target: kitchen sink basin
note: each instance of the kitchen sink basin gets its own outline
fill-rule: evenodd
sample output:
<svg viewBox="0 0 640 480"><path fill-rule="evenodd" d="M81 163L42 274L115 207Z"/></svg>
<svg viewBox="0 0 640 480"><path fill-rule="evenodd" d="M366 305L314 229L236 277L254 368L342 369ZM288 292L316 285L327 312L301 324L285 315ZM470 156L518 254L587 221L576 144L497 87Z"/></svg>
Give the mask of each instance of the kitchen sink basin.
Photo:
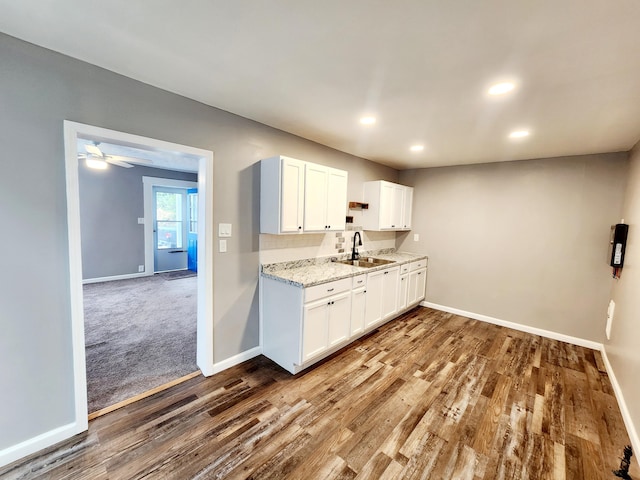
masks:
<svg viewBox="0 0 640 480"><path fill-rule="evenodd" d="M352 259L340 261L338 263L355 266L358 267L371 268L392 263L394 263L393 261L375 258L373 257L366 257L356 260L350 260Z"/></svg>

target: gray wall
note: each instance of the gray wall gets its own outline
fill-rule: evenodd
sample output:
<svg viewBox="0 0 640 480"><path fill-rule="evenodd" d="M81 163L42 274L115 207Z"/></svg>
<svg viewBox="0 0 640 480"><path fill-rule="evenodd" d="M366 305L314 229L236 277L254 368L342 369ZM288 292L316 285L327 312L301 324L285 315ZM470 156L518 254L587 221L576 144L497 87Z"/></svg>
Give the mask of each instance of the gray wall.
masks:
<svg viewBox="0 0 640 480"><path fill-rule="evenodd" d="M427 301L475 313L602 343L607 306L612 279L606 260L610 225L619 221L628 162L626 153L621 153L405 171L400 173L401 182L415 187L413 231L397 240L403 250L426 252L429 256ZM420 233L420 242L413 242L413 233Z"/></svg>
<svg viewBox="0 0 640 480"><path fill-rule="evenodd" d="M79 190L81 225L83 279L88 279L138 273L138 265L145 265L144 225L138 224L137 219L144 216L143 176L166 178L197 182L197 174L139 166L132 168L126 168L111 166L106 170L97 170L89 168L83 162L79 162ZM152 272L153 266L147 266Z"/></svg>
<svg viewBox="0 0 640 480"><path fill-rule="evenodd" d="M228 253L214 253L214 354L216 363L258 345L257 279L259 263L259 159L278 154L345 169L350 172L349 199L361 197L361 181L380 178L397 180L396 171L158 89L107 71L0 34L0 139L3 173L0 177L0 204L2 221L18 234L16 246L3 250L3 274L0 278L1 352L0 375L0 450L73 421L73 382L63 135L63 120L70 120L214 151L213 223L232 222L234 235L228 242Z"/></svg>
<svg viewBox="0 0 640 480"><path fill-rule="evenodd" d="M631 418L635 426L640 425L640 385L638 381L638 374L640 368L640 182L640 142L632 150L630 168L622 217L629 226L629 231L625 257L625 263L620 279L615 281L612 291L612 297L616 304L610 341L605 341L605 349L624 397ZM634 444L634 449L638 450L638 444Z"/></svg>

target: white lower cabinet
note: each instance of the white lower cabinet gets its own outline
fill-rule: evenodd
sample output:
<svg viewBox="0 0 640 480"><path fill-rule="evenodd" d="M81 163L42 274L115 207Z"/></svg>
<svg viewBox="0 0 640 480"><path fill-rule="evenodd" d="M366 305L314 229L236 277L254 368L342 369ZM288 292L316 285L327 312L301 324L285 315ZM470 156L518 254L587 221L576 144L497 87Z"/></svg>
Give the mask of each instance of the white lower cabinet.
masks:
<svg viewBox="0 0 640 480"><path fill-rule="evenodd" d="M344 342L350 338L351 297L351 291L347 291L341 294L331 297L328 313L328 347L332 347Z"/></svg>
<svg viewBox="0 0 640 480"><path fill-rule="evenodd" d="M367 297L365 313L365 328L372 327L393 316L398 312L398 298L399 266L387 269L370 273L367 276Z"/></svg>
<svg viewBox="0 0 640 480"><path fill-rule="evenodd" d="M306 304L305 303L303 319L303 338L302 359L303 363L321 353L328 348L347 340L350 336L351 294L351 290Z"/></svg>
<svg viewBox="0 0 640 480"><path fill-rule="evenodd" d="M329 306L326 301L323 300L304 305L302 361L305 361L313 357L327 348L328 342L328 333L327 322Z"/></svg>
<svg viewBox="0 0 640 480"><path fill-rule="evenodd" d="M411 263L380 270L306 288L302 288L269 277L261 277L261 294L262 346L263 354L293 374L297 373L412 306L424 298L426 279L426 263Z"/></svg>
<svg viewBox="0 0 640 480"><path fill-rule="evenodd" d="M365 318L367 293L366 286L366 275L361 275L354 277L351 296L351 316L350 333L352 337L363 332L365 328Z"/></svg>
<svg viewBox="0 0 640 480"><path fill-rule="evenodd" d="M398 311L398 301L399 267L395 267L383 271L382 311L382 316L383 320L393 317Z"/></svg>
<svg viewBox="0 0 640 480"><path fill-rule="evenodd" d="M367 274L367 289L365 315L365 328L373 327L382 321L383 271L378 271Z"/></svg>
<svg viewBox="0 0 640 480"><path fill-rule="evenodd" d="M408 292L408 307L416 304L425 299L426 278L426 268L418 270L409 273Z"/></svg>
<svg viewBox="0 0 640 480"><path fill-rule="evenodd" d="M408 274L404 274L399 276L398 299L398 311L404 310L407 306L408 292Z"/></svg>

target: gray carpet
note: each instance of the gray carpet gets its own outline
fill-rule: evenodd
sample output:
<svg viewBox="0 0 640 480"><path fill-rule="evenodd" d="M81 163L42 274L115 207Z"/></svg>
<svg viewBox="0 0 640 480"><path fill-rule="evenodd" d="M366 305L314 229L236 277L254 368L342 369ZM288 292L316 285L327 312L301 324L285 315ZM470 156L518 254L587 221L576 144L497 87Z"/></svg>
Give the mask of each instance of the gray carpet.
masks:
<svg viewBox="0 0 640 480"><path fill-rule="evenodd" d="M85 334L89 413L96 411L198 370L196 363L196 303L197 277L180 278L169 281L165 274L148 277L84 285Z"/></svg>

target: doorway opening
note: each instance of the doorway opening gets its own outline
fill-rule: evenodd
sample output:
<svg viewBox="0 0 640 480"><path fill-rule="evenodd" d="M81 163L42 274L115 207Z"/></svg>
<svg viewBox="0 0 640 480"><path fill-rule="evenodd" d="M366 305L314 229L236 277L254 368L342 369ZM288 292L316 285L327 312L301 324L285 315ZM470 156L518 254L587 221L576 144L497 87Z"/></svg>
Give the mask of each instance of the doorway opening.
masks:
<svg viewBox="0 0 640 480"><path fill-rule="evenodd" d="M197 318L196 363L204 375L213 375L213 306L212 295L213 263L212 194L211 190L213 153L209 151L73 122L64 121L67 191L68 226L69 230L70 285L76 418L79 432L87 429L88 423L87 388L83 293L83 274L78 165L87 156L95 156L92 151L81 152L78 145L88 142L118 145L125 149L138 149L149 152L158 158L158 168L170 169L170 162L178 158L187 158L192 165L196 164L197 184L188 184L188 188L197 189L197 194L190 198L188 192L185 197L186 214L180 220L187 234L183 241L189 249L189 228L195 236L193 265L198 273L195 279L197 287ZM149 259L149 249L153 259L153 241L145 241L145 263L137 267L139 271L127 276L132 277L154 275L155 261ZM143 220L145 237L157 226L151 221L152 215L147 215L146 206ZM104 159L92 159L136 165L136 158L127 158L125 163L122 158L111 158L106 154ZM161 159L163 152L173 160ZM148 161L142 160L139 165L148 165ZM173 225L174 232L178 224Z"/></svg>

